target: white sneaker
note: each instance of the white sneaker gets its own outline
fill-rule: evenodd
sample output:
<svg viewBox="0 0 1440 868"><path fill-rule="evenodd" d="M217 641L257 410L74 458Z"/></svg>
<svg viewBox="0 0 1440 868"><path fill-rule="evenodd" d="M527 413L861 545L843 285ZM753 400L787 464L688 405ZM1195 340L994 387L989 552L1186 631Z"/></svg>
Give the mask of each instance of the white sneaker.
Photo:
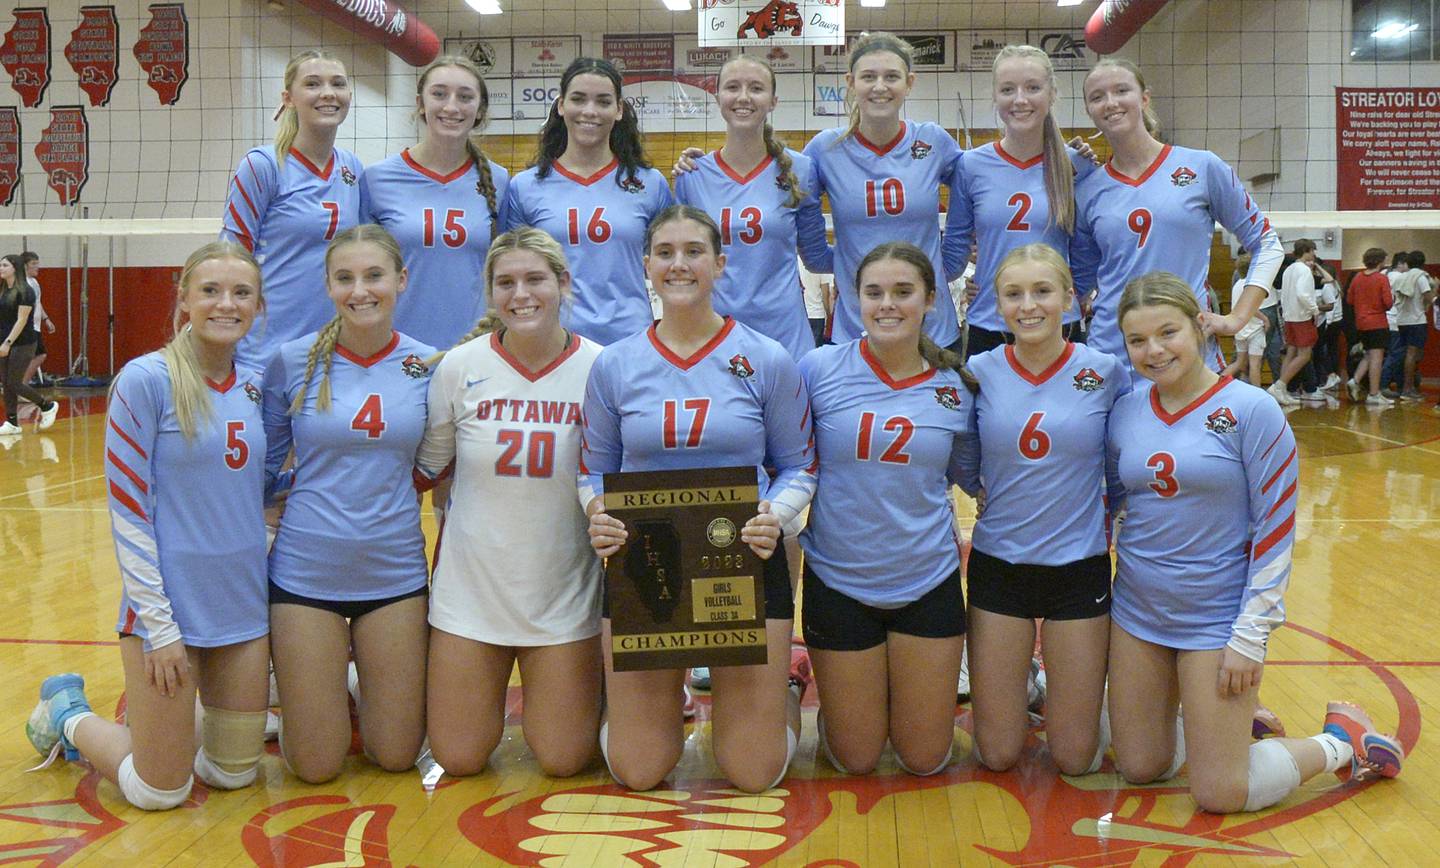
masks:
<svg viewBox="0 0 1440 868"><path fill-rule="evenodd" d="M1365 393L1359 383L1352 380L1348 380L1345 385L1352 402L1357 403L1364 402Z"/></svg>
<svg viewBox="0 0 1440 868"><path fill-rule="evenodd" d="M1322 390L1327 391L1332 391L1337 389L1340 385L1341 381L1336 373L1331 373L1322 387Z"/></svg>
<svg viewBox="0 0 1440 868"><path fill-rule="evenodd" d="M39 430L45 430L53 426L59 411L59 406L58 401L51 400L49 410L41 409L39 416L39 421L38 426Z"/></svg>
<svg viewBox="0 0 1440 868"><path fill-rule="evenodd" d="M1299 403L1297 399L1291 396L1283 383L1278 381L1265 390L1282 406L1293 406Z"/></svg>
<svg viewBox="0 0 1440 868"><path fill-rule="evenodd" d="M1300 394L1299 401L1304 404L1321 405L1325 405L1325 397L1319 392L1309 392Z"/></svg>
<svg viewBox="0 0 1440 868"><path fill-rule="evenodd" d="M1362 402L1368 406L1394 406L1394 402L1384 397L1380 394L1372 393Z"/></svg>
<svg viewBox="0 0 1440 868"><path fill-rule="evenodd" d="M18 436L23 434L23 429L18 425L7 421L0 425L0 436L6 436L13 435Z"/></svg>

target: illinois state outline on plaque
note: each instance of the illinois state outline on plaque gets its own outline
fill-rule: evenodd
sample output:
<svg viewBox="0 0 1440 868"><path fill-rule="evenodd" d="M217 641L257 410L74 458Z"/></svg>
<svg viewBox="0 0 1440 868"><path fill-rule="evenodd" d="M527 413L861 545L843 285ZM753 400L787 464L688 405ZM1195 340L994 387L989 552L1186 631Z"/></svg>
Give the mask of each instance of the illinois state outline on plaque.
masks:
<svg viewBox="0 0 1440 868"><path fill-rule="evenodd" d="M178 102L182 88L188 79L189 52L188 33L188 21L183 4L150 4L151 21L142 29L133 50L135 58L147 75L147 83L158 95L161 105L173 105Z"/></svg>
<svg viewBox="0 0 1440 868"><path fill-rule="evenodd" d="M20 150L21 144L21 129L18 108L13 106L0 107L0 206L8 206L12 203L14 192L20 178L21 160Z"/></svg>
<svg viewBox="0 0 1440 868"><path fill-rule="evenodd" d="M88 179L88 123L82 105L52 107L50 124L45 128L35 149L36 156L46 173L48 186L56 192L61 205L71 205L78 201L80 194Z"/></svg>
<svg viewBox="0 0 1440 868"><path fill-rule="evenodd" d="M81 8L81 19L64 51L65 57L77 74L79 87L87 94L92 106L103 106L108 103L117 78L118 56L118 25L114 6L87 6Z"/></svg>
<svg viewBox="0 0 1440 868"><path fill-rule="evenodd" d="M50 26L45 8L17 8L13 10L15 21L0 45L0 63L11 76L11 86L20 95L23 106L34 107L39 105L50 82L51 63L50 58Z"/></svg>

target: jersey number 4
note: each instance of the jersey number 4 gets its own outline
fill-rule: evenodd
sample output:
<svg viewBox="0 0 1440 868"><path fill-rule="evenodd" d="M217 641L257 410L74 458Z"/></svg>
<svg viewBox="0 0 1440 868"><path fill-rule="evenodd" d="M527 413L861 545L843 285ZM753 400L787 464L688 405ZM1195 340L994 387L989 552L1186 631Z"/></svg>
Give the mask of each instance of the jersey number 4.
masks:
<svg viewBox="0 0 1440 868"><path fill-rule="evenodd" d="M386 423L383 419L383 403L380 394L373 393L368 395L354 416L350 426L352 430L364 432L368 439L375 440L381 437L386 427Z"/></svg>
<svg viewBox="0 0 1440 868"><path fill-rule="evenodd" d="M555 432L549 431L530 431L528 446L526 450L526 431L514 429L503 429L497 433L497 443L507 448L496 461L495 472L497 476L510 477L550 478L553 474L556 446ZM523 469L516 459L523 448L526 452L526 461Z"/></svg>
<svg viewBox="0 0 1440 868"><path fill-rule="evenodd" d="M1145 466L1153 471L1153 479L1148 486L1161 497L1166 498L1174 497L1180 490L1180 485L1174 475L1176 467L1176 462L1174 456L1167 452L1158 452L1151 455L1146 461Z"/></svg>
<svg viewBox="0 0 1440 868"><path fill-rule="evenodd" d="M884 421L882 430L895 433L889 445L879 457L880 462L904 465L910 463L911 456L903 450L914 434L914 423L905 416L893 416ZM875 413L867 411L861 414L858 427L856 450L856 461L871 461L874 424L877 418Z"/></svg>
<svg viewBox="0 0 1440 868"><path fill-rule="evenodd" d="M441 240L448 248L459 248L464 245L467 235L463 222L466 212L462 209L446 209L441 228ZM426 207L423 211L423 247L434 248L436 240L436 210Z"/></svg>
<svg viewBox="0 0 1440 868"><path fill-rule="evenodd" d="M701 445L710 406L710 398L688 398L681 401L668 399L663 402L662 437L663 446L666 450L680 448L677 430L677 419L680 409L691 413L688 431L683 444L685 448L695 448Z"/></svg>
<svg viewBox="0 0 1440 868"><path fill-rule="evenodd" d="M224 458L227 467L233 470L241 470L246 466L250 450L247 442L239 437L245 431L245 422L241 420L226 421L226 450Z"/></svg>

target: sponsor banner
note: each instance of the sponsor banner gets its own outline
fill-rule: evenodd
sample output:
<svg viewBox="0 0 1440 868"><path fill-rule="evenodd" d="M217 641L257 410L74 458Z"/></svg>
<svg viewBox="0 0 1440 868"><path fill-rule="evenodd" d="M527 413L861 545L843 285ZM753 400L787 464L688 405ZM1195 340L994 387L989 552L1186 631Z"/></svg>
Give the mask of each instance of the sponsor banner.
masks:
<svg viewBox="0 0 1440 868"><path fill-rule="evenodd" d="M1440 210L1440 88L1434 87L1336 88L1336 111L1337 210Z"/></svg>
<svg viewBox="0 0 1440 868"><path fill-rule="evenodd" d="M669 34L641 35L607 35L602 38L602 56L613 63L627 79L637 74L650 73L673 73L675 69L675 38Z"/></svg>
<svg viewBox="0 0 1440 868"><path fill-rule="evenodd" d="M843 44L845 39L844 4L838 0L700 0L698 14L699 44L706 46L740 45L751 46L783 44L802 45Z"/></svg>
<svg viewBox="0 0 1440 868"><path fill-rule="evenodd" d="M511 117L516 120L544 120L548 115L551 106L560 96L560 77L551 78L539 78L517 79L509 84L511 101Z"/></svg>
<svg viewBox="0 0 1440 868"><path fill-rule="evenodd" d="M77 74L79 87L87 94L92 106L103 106L107 104L117 79L118 57L118 25L114 6L81 6L81 21L71 34L71 39L64 51L65 57Z"/></svg>
<svg viewBox="0 0 1440 868"><path fill-rule="evenodd" d="M488 99L487 118L492 120L513 118L513 99L511 42L509 38L488 39L484 38L446 38L443 43L444 54L466 57L476 64L484 77Z"/></svg>
<svg viewBox="0 0 1440 868"><path fill-rule="evenodd" d="M20 150L21 144L21 130L18 108L14 106L0 107L0 206L10 206L20 178L21 160Z"/></svg>
<svg viewBox="0 0 1440 868"><path fill-rule="evenodd" d="M174 105L179 101L181 89L188 79L189 52L188 23L183 3L150 4L151 21L142 29L133 50L135 58L147 75L147 83L158 96L161 105Z"/></svg>
<svg viewBox="0 0 1440 868"><path fill-rule="evenodd" d="M391 0L295 0L300 4L316 12L325 18L368 40L381 44L389 51L416 68L426 65L438 55L441 43L435 32L416 15L408 12Z"/></svg>
<svg viewBox="0 0 1440 868"><path fill-rule="evenodd" d="M814 74L812 78L812 114L819 117L843 117L848 113L845 102L847 91L844 76L836 74Z"/></svg>
<svg viewBox="0 0 1440 868"><path fill-rule="evenodd" d="M39 105L50 82L51 63L50 56L50 26L45 8L17 8L12 11L15 20L0 46L0 62L11 77L11 86L21 98L22 104L27 107L35 107Z"/></svg>
<svg viewBox="0 0 1440 868"><path fill-rule="evenodd" d="M1027 40L1027 30L984 29L959 32L958 65L959 69L967 71L988 71L992 69L996 55L1007 44L1025 44Z"/></svg>
<svg viewBox="0 0 1440 868"><path fill-rule="evenodd" d="M741 53L740 48L733 46L701 46L697 38L675 36L674 43L675 72L680 75L695 76L718 76L721 67L731 58Z"/></svg>
<svg viewBox="0 0 1440 868"><path fill-rule="evenodd" d="M1053 67L1057 70L1088 70L1100 59L1100 55L1087 48L1084 32L1064 29L1031 29L1026 31L1026 43L1040 48L1050 57Z"/></svg>
<svg viewBox="0 0 1440 868"><path fill-rule="evenodd" d="M47 177L47 184L56 194L61 205L71 205L78 201L80 194L88 179L88 125L83 105L52 107L50 123L42 133L34 152Z"/></svg>
<svg viewBox="0 0 1440 868"><path fill-rule="evenodd" d="M635 111L643 127L647 120L693 120L720 121L720 116L713 96L716 80L714 76L655 76L647 78L626 78L625 97Z"/></svg>
<svg viewBox="0 0 1440 868"><path fill-rule="evenodd" d="M895 31L898 35L911 45L914 51L914 72L951 72L957 69L957 36L956 31ZM858 34L851 33L843 45L816 46L813 50L813 70L818 73L844 73L848 71L848 49L858 38Z"/></svg>
<svg viewBox="0 0 1440 868"><path fill-rule="evenodd" d="M513 37L512 42L512 52L513 76L518 77L559 77L570 63L580 56L580 37L576 35L555 36Z"/></svg>

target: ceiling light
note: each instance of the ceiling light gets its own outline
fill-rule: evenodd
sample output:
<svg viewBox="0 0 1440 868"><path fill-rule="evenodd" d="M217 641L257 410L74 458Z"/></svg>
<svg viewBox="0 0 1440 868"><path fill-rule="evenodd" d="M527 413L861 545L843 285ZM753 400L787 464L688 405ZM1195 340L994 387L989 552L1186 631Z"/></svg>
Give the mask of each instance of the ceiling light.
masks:
<svg viewBox="0 0 1440 868"><path fill-rule="evenodd" d="M886 6L886 0L860 0L860 7L879 8Z"/></svg>
<svg viewBox="0 0 1440 868"><path fill-rule="evenodd" d="M487 15L502 14L503 11L498 0L465 0L466 4L478 13L482 15Z"/></svg>
<svg viewBox="0 0 1440 868"><path fill-rule="evenodd" d="M689 0L662 0L664 7L673 12L682 12L689 11L691 7Z"/></svg>
<svg viewBox="0 0 1440 868"><path fill-rule="evenodd" d="M1388 21L1377 28L1371 35L1377 39L1387 39L1396 38L1410 33L1418 29L1418 23L1412 22Z"/></svg>
<svg viewBox="0 0 1440 868"><path fill-rule="evenodd" d="M1057 0L1057 6L1062 7L1068 7L1080 5L1084 0Z"/></svg>

